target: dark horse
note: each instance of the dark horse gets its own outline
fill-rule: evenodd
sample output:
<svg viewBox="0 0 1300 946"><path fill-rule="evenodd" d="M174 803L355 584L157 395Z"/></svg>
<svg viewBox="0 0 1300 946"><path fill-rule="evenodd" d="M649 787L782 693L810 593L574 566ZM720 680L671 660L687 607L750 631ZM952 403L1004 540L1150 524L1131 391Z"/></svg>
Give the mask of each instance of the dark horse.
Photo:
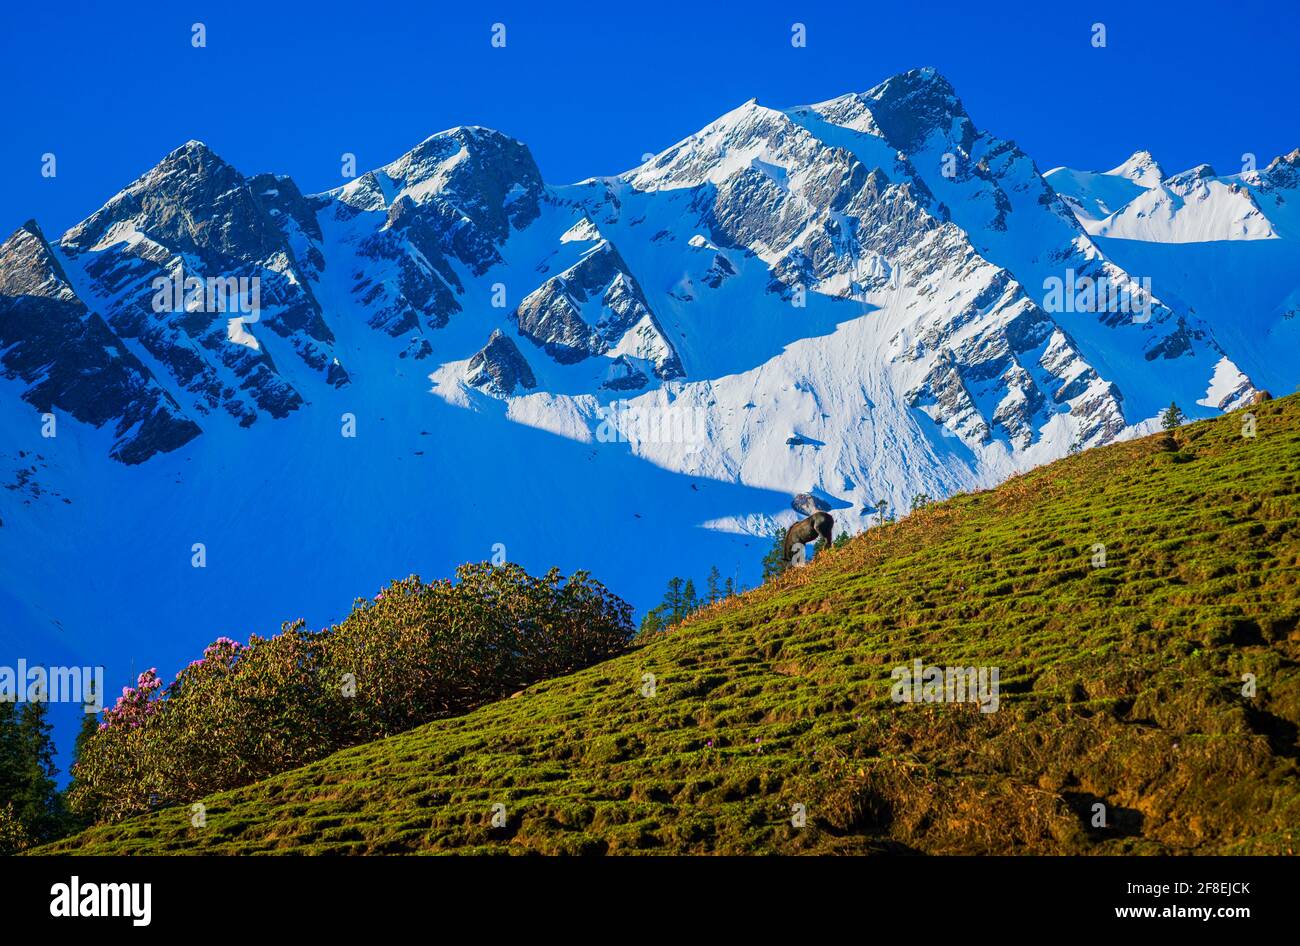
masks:
<svg viewBox="0 0 1300 946"><path fill-rule="evenodd" d="M783 545L783 561L788 564L791 560L792 548L795 544L806 545L820 537L826 541L828 545L832 542L832 535L834 523L833 517L825 512L819 511L791 526L786 534Z"/></svg>

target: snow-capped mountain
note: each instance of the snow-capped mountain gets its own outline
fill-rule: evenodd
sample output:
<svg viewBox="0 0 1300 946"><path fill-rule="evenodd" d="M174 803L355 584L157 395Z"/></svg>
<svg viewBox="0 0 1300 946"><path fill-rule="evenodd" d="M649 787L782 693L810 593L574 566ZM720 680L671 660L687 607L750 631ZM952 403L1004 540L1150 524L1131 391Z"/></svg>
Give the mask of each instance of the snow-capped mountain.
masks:
<svg viewBox="0 0 1300 946"><path fill-rule="evenodd" d="M1150 153L1140 150L1119 166L1107 172L1082 172L1058 167L1044 176L1063 198L1087 231L1091 235L1167 243L1190 243L1229 240L1273 239L1279 237L1272 222L1257 202L1254 194L1269 180L1270 172L1245 172L1222 179L1209 165L1202 165L1168 177ZM1275 212L1282 206L1275 200L1267 201ZM1287 160L1279 158L1276 167Z"/></svg>
<svg viewBox="0 0 1300 946"><path fill-rule="evenodd" d="M1148 152L1140 151L1111 172L1091 172L1057 168L1044 175L1107 257L1128 271L1146 275L1163 301L1209 325L1216 342L1231 355L1234 369L1225 368L1225 378L1239 368L1257 387L1288 394L1296 387L1300 328L1300 164L1299 149L1271 161L1266 167L1220 176L1206 164L1169 176ZM1213 407L1216 399L1209 395L1196 403Z"/></svg>
<svg viewBox="0 0 1300 946"><path fill-rule="evenodd" d="M245 176L197 141L180 147L56 242L28 222L0 247L0 455L3 594L20 641L59 642L102 659L101 636L156 656L160 634L175 642L176 659L220 633L260 631L304 610L314 623L338 618L351 596L413 571L445 575L456 562L501 553L532 567L586 568L644 607L672 574L700 576L713 564L752 582L768 527L792 520L795 493L831 508L840 529L867 528L881 502L905 511L914 497L983 487L1067 452L1147 431L1172 399L1193 417L1238 408L1265 387L1289 392L1296 382L1298 151L1259 171L1221 179L1205 168L1170 177L1143 151L1111 172L1040 171L1022 149L976 126L949 83L933 69L916 69L860 93L782 110L749 101L624 174L561 186L544 182L526 145L488 128L459 128L435 134L404 155L322 194L306 195L285 175ZM212 304L214 284L232 289L257 284L257 310Z"/></svg>
<svg viewBox="0 0 1300 946"><path fill-rule="evenodd" d="M103 208L65 234L58 246L81 300L104 317L119 338L172 387L176 399L196 421L222 411L247 427L262 414L279 419L303 405L303 395L281 372L261 336L275 336L287 342L292 357L333 385L347 380L334 363L331 334L306 278L315 260L309 256L301 269L289 243L300 218L310 230L310 216L294 214L303 200L289 180L246 179L199 142L192 141L165 157L159 165L118 194ZM254 334L241 319L222 318L189 304L176 307L155 305L159 277L179 282L185 279L259 279L261 332Z"/></svg>

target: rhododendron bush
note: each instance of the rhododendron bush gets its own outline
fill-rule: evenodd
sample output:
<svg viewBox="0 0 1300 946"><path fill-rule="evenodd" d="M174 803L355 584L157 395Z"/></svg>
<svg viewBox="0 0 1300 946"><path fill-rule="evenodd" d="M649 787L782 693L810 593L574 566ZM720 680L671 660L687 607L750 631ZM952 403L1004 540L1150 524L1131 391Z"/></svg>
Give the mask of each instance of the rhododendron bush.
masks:
<svg viewBox="0 0 1300 946"><path fill-rule="evenodd" d="M148 670L109 707L76 763L69 801L79 814L98 820L114 820L149 808L189 802L213 792L242 785L315 760L347 746L399 732L433 719L463 712L544 678L569 672L622 652L632 635L631 607L581 571L565 580L556 568L536 579L516 565L469 564L458 569L456 579L424 583L416 576L392 583L372 599L358 599L344 622L320 631L309 631L302 620L285 626L269 639L253 635L246 646L223 636L165 686L155 669Z"/></svg>

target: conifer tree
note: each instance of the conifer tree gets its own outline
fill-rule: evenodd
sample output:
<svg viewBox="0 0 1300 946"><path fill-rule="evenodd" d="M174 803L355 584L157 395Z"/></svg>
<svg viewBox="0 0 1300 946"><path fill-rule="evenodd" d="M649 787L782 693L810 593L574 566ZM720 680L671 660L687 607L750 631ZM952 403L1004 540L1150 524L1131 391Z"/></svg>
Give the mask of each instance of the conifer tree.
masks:
<svg viewBox="0 0 1300 946"><path fill-rule="evenodd" d="M784 557L784 536L778 531L772 535L772 544L762 560L762 578L764 582L781 574L785 571L788 565Z"/></svg>
<svg viewBox="0 0 1300 946"><path fill-rule="evenodd" d="M23 755L15 703L0 699L0 856L8 855L24 849L30 844L30 835L18 814L17 799L23 790Z"/></svg>
<svg viewBox="0 0 1300 946"><path fill-rule="evenodd" d="M11 850L23 843L37 843L55 838L60 834L64 823L62 799L55 781L54 749L46 704L40 701L28 702L18 705L0 700L0 808L3 812L0 830L9 840L4 842Z"/></svg>
<svg viewBox="0 0 1300 946"><path fill-rule="evenodd" d="M711 567L707 580L707 603L711 605L715 603L722 598L721 585L721 575L716 565Z"/></svg>
<svg viewBox="0 0 1300 946"><path fill-rule="evenodd" d="M52 738L52 728L48 720L48 707L44 701L32 701L23 704L17 716L21 757L20 773L22 780L18 795L14 799L18 816L31 836L38 841L50 840L59 835L63 817L62 801L55 778L57 771L54 761L55 750Z"/></svg>
<svg viewBox="0 0 1300 946"><path fill-rule="evenodd" d="M673 577L669 581L661 606L665 622L669 625L677 623L681 618L684 600L684 580L679 577Z"/></svg>
<svg viewBox="0 0 1300 946"><path fill-rule="evenodd" d="M681 603L681 610L677 620L673 623L683 620L695 611L700 606L693 580L687 579L684 584Z"/></svg>
<svg viewBox="0 0 1300 946"><path fill-rule="evenodd" d="M1186 416L1174 401L1170 405L1161 415L1161 425L1163 430L1168 431L1172 431L1183 425L1186 421Z"/></svg>
<svg viewBox="0 0 1300 946"><path fill-rule="evenodd" d="M639 634L648 635L660 633L666 630L668 625L664 617L663 605L648 611L643 618L639 627Z"/></svg>
<svg viewBox="0 0 1300 946"><path fill-rule="evenodd" d="M0 700L0 806L14 801L19 795L24 784L24 766L16 703Z"/></svg>
<svg viewBox="0 0 1300 946"><path fill-rule="evenodd" d="M25 827L17 816L14 804L10 802L0 802L0 856L7 856L22 851L32 844L32 840Z"/></svg>

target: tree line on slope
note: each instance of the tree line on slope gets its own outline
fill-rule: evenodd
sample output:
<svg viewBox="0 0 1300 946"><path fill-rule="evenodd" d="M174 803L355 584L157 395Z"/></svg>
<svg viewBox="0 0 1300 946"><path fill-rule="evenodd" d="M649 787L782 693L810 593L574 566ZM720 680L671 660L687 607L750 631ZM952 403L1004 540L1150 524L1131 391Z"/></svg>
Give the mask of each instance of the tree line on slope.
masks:
<svg viewBox="0 0 1300 946"><path fill-rule="evenodd" d="M732 577L723 578L715 564L710 569L705 581L705 593L699 594L693 579L676 576L669 580L661 603L647 612L639 625L638 638L643 639L667 631L698 611L746 591L747 587ZM791 565L784 560L784 530L777 529L769 533L770 543L761 561L763 583L784 572ZM819 540L809 558L814 557L828 547L839 548L851 540L849 532L843 532L828 546L824 540Z"/></svg>

